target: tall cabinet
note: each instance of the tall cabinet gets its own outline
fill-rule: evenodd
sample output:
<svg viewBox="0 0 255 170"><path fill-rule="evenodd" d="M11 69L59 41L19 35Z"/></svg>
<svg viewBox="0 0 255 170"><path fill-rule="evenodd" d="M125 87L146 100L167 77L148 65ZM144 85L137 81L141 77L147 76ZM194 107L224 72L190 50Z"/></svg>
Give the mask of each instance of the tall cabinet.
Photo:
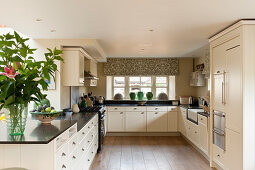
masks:
<svg viewBox="0 0 255 170"><path fill-rule="evenodd" d="M210 39L211 61L211 79L212 77L211 85L212 89L211 94L211 117L213 117L213 111L215 110L225 112L226 116L225 123L225 149L218 148L211 140L211 163L215 163L223 169L239 170L243 169L246 170L255 169L255 128L254 124L255 120L255 107L254 109L255 101L255 21L247 20L242 20L224 30ZM211 131L213 127L213 122L211 122Z"/></svg>

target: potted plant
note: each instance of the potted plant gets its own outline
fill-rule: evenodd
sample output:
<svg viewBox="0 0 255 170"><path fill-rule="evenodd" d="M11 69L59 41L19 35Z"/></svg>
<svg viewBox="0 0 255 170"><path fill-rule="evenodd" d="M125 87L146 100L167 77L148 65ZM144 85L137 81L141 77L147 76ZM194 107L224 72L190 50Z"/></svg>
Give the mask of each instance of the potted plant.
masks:
<svg viewBox="0 0 255 170"><path fill-rule="evenodd" d="M31 101L38 102L44 98L44 96L41 91L41 89L48 90L48 85L46 80L50 80L50 76L54 77L57 67L54 61L63 61L61 56L62 51L55 48L54 50L48 49L48 51L45 55L45 61L36 61L32 55L36 49L32 49L26 44L29 38L23 38L16 32L13 34L8 33L0 36L0 77L0 109L5 108L6 112L5 113L7 128L10 135L20 135L24 133L28 111L28 105Z"/></svg>

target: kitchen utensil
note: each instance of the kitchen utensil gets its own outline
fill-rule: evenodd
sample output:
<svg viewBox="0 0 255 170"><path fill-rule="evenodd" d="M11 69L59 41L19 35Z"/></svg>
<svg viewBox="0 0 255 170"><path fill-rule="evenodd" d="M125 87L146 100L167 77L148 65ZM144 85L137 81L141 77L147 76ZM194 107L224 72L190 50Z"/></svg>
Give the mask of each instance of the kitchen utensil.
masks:
<svg viewBox="0 0 255 170"><path fill-rule="evenodd" d="M117 93L116 95L115 93L114 100L123 100L123 95L119 93Z"/></svg>
<svg viewBox="0 0 255 170"><path fill-rule="evenodd" d="M185 96L180 96L180 104L185 104L183 105L188 104L189 104L189 97Z"/></svg>
<svg viewBox="0 0 255 170"><path fill-rule="evenodd" d="M166 93L160 93L157 97L158 100L168 100L168 97Z"/></svg>
<svg viewBox="0 0 255 170"><path fill-rule="evenodd" d="M146 96L148 100L152 100L153 98L153 93L152 92L148 92L147 91Z"/></svg>
<svg viewBox="0 0 255 170"><path fill-rule="evenodd" d="M130 92L129 95L131 100L135 100L136 96L137 95L133 92Z"/></svg>
<svg viewBox="0 0 255 170"><path fill-rule="evenodd" d="M138 92L137 95L138 100L143 100L144 94L143 92Z"/></svg>

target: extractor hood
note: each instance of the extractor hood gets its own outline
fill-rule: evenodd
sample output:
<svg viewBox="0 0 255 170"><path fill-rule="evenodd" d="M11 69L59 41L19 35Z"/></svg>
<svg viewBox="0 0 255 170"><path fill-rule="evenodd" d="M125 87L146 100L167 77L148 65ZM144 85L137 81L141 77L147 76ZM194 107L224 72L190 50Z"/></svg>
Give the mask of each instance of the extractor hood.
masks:
<svg viewBox="0 0 255 170"><path fill-rule="evenodd" d="M84 78L85 80L88 79L98 80L99 78L95 76L92 75L90 71L84 71Z"/></svg>

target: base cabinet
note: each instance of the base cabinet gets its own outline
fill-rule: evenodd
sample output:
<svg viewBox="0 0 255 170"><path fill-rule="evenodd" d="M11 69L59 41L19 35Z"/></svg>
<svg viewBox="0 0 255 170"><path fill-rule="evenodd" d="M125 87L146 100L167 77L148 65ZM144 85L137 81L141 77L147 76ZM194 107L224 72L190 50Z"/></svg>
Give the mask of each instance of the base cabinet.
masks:
<svg viewBox="0 0 255 170"><path fill-rule="evenodd" d="M147 112L147 132L166 132L167 130L167 112Z"/></svg>
<svg viewBox="0 0 255 170"><path fill-rule="evenodd" d="M178 130L178 120L177 107L168 107L168 116L167 114L168 124L167 122L168 126L168 132L177 132Z"/></svg>
<svg viewBox="0 0 255 170"><path fill-rule="evenodd" d="M124 120L124 116L125 112L123 111L111 111L107 113L108 119L108 131L111 132L123 132L125 131Z"/></svg>
<svg viewBox="0 0 255 170"><path fill-rule="evenodd" d="M125 115L125 121L126 127L125 131L128 132L146 132L146 113L145 111L142 111L138 112L126 112Z"/></svg>

